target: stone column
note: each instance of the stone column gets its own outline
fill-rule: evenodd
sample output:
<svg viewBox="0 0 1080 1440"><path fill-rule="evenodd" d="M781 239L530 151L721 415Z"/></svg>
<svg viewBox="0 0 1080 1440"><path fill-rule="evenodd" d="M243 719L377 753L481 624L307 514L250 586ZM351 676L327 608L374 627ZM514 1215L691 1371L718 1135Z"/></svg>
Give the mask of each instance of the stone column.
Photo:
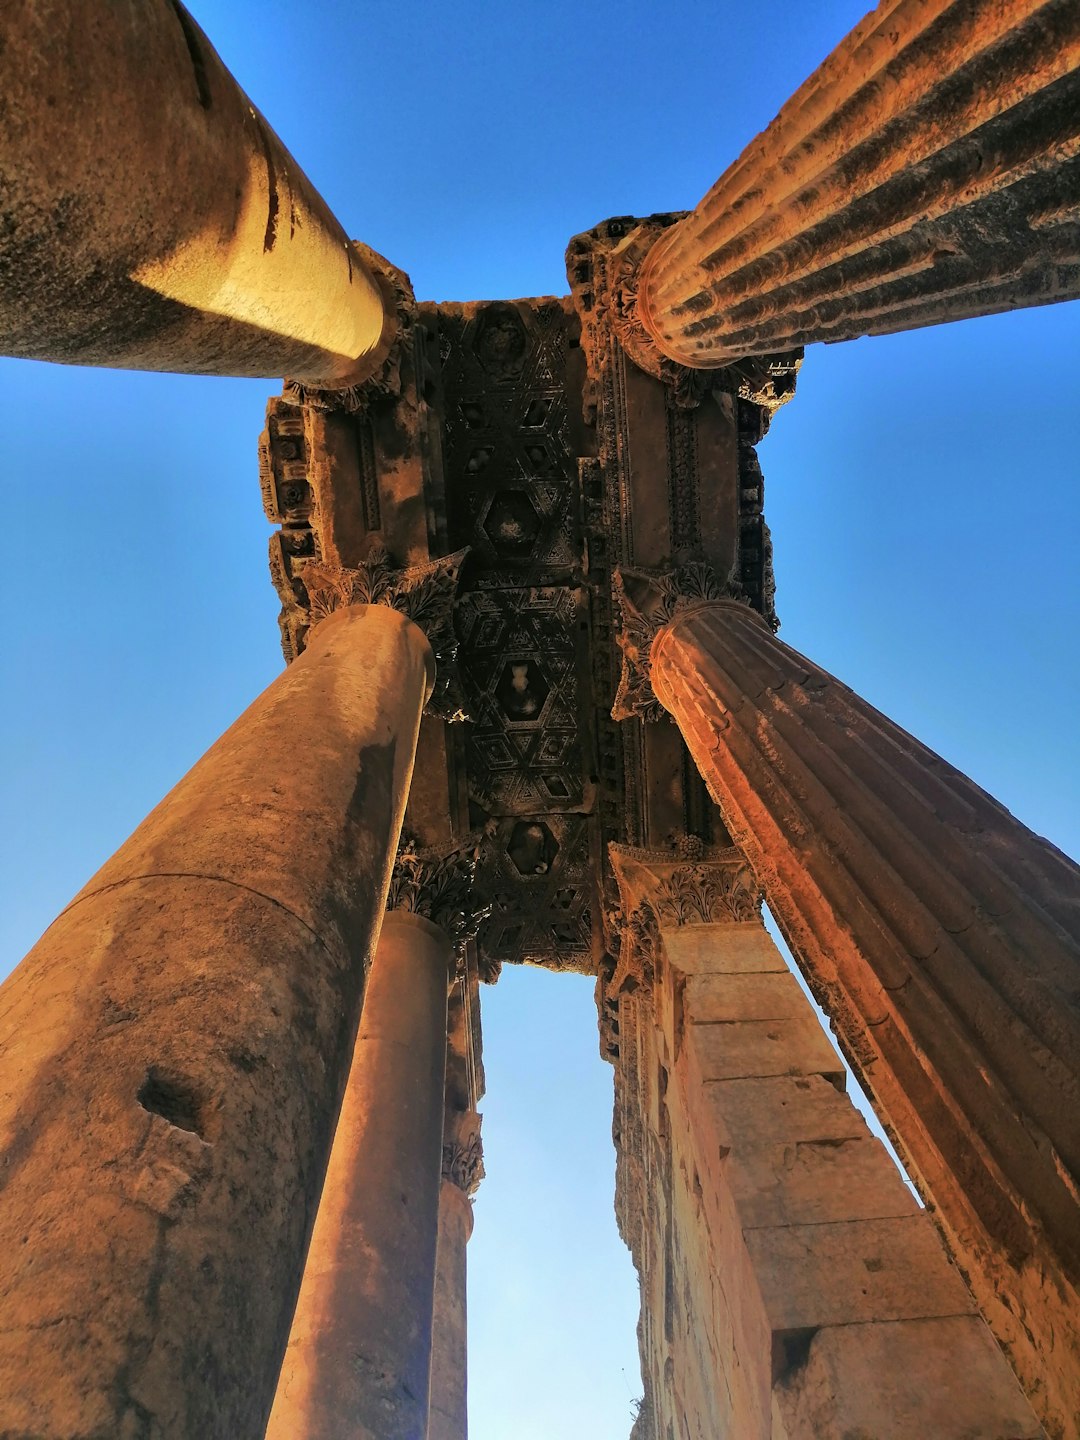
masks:
<svg viewBox="0 0 1080 1440"><path fill-rule="evenodd" d="M0 1433L48 1440L145 1434L262 1440L345 1079L409 785L421 712L433 681L431 649L419 626L391 607L370 605L341 609L311 633L307 650L242 716L78 895L0 990L0 1399Z"/></svg>
<svg viewBox="0 0 1080 1440"><path fill-rule="evenodd" d="M443 854L403 849L391 881L389 906L372 969L350 1074L268 1429L268 1440L421 1440L427 1436L446 1068L447 996L455 965L455 945L470 933L469 899L477 847L471 843Z"/></svg>
<svg viewBox="0 0 1080 1440"><path fill-rule="evenodd" d="M626 611L627 671L651 655L651 684L678 726L804 971L941 1224L981 1306L1052 1433L1063 1434L1080 1408L1080 1313L1075 1289L1080 1271L1080 1097L1076 1070L1080 1047L1080 868L1017 821L981 789L830 676L775 638L759 615L696 578L696 596L673 602L680 579L668 576L657 586L662 602L646 617L642 589ZM648 627L657 621L660 630L648 649Z"/></svg>
<svg viewBox="0 0 1080 1440"><path fill-rule="evenodd" d="M428 1440L467 1440L467 1273L466 1250L473 1226L472 1197L484 1176L479 1115L473 1110L453 1113L447 1117L443 1146L443 1163L440 1199Z"/></svg>
<svg viewBox="0 0 1080 1440"><path fill-rule="evenodd" d="M819 340L842 340L1069 298L1080 294L1080 246L1076 224L1076 196L1080 191L1080 11L1071 0L882 0L818 68L696 207L648 250L636 288L637 317L664 356L688 366L711 367Z"/></svg>
<svg viewBox="0 0 1080 1440"><path fill-rule="evenodd" d="M370 253L354 246L300 168L238 85L179 0L144 0L140 4L77 0L42 0L32 5L6 6L0 63L0 184L6 224L0 235L0 350L8 354L68 363L222 375L291 376L315 386L350 387L374 372L385 359L398 327L391 293L373 269Z"/></svg>

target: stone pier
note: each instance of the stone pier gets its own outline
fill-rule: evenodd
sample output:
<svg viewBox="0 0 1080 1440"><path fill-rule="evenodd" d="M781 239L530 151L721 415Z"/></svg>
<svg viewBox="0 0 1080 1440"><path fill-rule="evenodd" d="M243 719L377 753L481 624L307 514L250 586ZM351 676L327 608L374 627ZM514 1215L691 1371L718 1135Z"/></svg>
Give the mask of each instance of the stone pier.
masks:
<svg viewBox="0 0 1080 1440"><path fill-rule="evenodd" d="M5 6L0 62L0 188L5 212L0 234L0 352L74 364L223 375L291 376L311 384L348 388L375 372L388 353L398 325L392 298L363 249L355 247L301 169L238 85L179 0L145 0L139 4L76 0L41 0L33 5Z"/></svg>
<svg viewBox="0 0 1080 1440"><path fill-rule="evenodd" d="M0 1244L6 1257L0 1282L0 1433L49 1440L153 1434L223 1440L262 1440L347 1071L409 785L422 707L433 682L430 646L418 626L392 608L372 604L343 610L316 627L305 653L255 702L77 896L0 990Z"/></svg>
<svg viewBox="0 0 1080 1440"><path fill-rule="evenodd" d="M803 344L889 332L1080 296L1080 249L1075 221L1080 172L1080 13L1072 0L884 0L838 46L693 210L650 248L636 281L636 316L664 357L692 367L714 367Z"/></svg>
<svg viewBox="0 0 1080 1440"><path fill-rule="evenodd" d="M844 1070L806 999L760 922L757 891L742 857L734 850L686 856L618 847L611 853L621 896L620 953L598 979L602 1045L616 1072L617 1213L643 1286L640 1338L645 1394L633 1440L684 1434L702 1440L728 1434L741 1440L915 1440L1033 1440L1044 1435L937 1233L844 1093Z"/></svg>
<svg viewBox="0 0 1080 1440"><path fill-rule="evenodd" d="M651 680L657 697L672 714L794 952L941 1226L987 1317L1027 1388L1063 1435L1080 1407L1077 1372L1080 1211L1077 1204L1080 1028L1075 999L1080 981L1080 869L1023 826L982 790L826 673L776 639L762 617L684 570L687 593L651 642Z"/></svg>

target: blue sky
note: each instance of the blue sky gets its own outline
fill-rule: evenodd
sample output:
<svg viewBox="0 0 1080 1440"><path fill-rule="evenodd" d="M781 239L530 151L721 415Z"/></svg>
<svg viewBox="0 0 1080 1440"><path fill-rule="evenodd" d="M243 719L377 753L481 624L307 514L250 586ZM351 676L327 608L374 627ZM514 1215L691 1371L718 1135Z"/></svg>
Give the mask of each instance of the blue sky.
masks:
<svg viewBox="0 0 1080 1440"><path fill-rule="evenodd" d="M1080 610L1080 385L1074 304L811 350L796 395L761 448L784 639L824 665L990 790L1029 825L1075 856L1080 851L1076 631ZM690 207L863 12L863 4L824 0L771 15L734 3L375 4L341 0L190 0L193 14L350 231L409 271L420 299L462 299L565 292L565 242L608 215ZM256 469L256 443L271 382L137 375L0 360L9 588L3 726L0 973L15 963L67 900L281 666ZM637 1381L634 1280L611 1214L610 1073L598 1058L590 981L518 971L485 994L487 1168L470 1249L472 1440L625 1440Z"/></svg>

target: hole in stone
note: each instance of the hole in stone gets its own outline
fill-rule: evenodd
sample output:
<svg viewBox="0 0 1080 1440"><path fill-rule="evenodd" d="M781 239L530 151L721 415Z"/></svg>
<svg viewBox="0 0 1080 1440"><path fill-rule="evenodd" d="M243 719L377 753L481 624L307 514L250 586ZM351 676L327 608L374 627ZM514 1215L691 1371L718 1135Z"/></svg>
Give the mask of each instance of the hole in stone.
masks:
<svg viewBox="0 0 1080 1440"><path fill-rule="evenodd" d="M203 1138L205 1128L202 1115L202 1101L196 1091L187 1083L173 1076L168 1075L156 1067L150 1067L137 1095L138 1103L149 1113L158 1115L176 1128L184 1130Z"/></svg>
<svg viewBox="0 0 1080 1440"><path fill-rule="evenodd" d="M786 1381L806 1365L814 1337L817 1333L818 1327L806 1327L774 1332L772 1347L772 1379L774 1385Z"/></svg>
<svg viewBox="0 0 1080 1440"><path fill-rule="evenodd" d="M550 685L536 661L529 660L512 660L506 664L495 687L495 698L508 720L515 723L529 723L538 719L550 692Z"/></svg>
<svg viewBox="0 0 1080 1440"><path fill-rule="evenodd" d="M559 849L558 843L547 825L542 822L521 820L513 827L507 847L507 854L517 870L524 876L538 876L546 874L551 868Z"/></svg>

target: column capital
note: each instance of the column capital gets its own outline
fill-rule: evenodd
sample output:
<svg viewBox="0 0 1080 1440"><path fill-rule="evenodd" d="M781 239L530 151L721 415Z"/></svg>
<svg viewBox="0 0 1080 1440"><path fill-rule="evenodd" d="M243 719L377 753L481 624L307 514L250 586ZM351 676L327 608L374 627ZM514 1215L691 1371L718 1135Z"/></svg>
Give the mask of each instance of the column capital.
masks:
<svg viewBox="0 0 1080 1440"><path fill-rule="evenodd" d="M610 995L617 996L622 989L653 983L661 929L672 926L741 922L760 923L761 893L744 856L736 847L706 847L698 838L686 836L675 850L649 849L618 844L609 844L608 853L619 893L620 914L610 918L612 930L617 933L618 959L607 988Z"/></svg>
<svg viewBox="0 0 1080 1440"><path fill-rule="evenodd" d="M457 1187L468 1197L474 1196L485 1175L481 1135L482 1117L476 1110L448 1112L444 1124L444 1136L442 1154L442 1177Z"/></svg>
<svg viewBox="0 0 1080 1440"><path fill-rule="evenodd" d="M407 911L427 919L443 930L460 956L466 943L475 939L482 921L491 914L492 906L477 893L476 877L483 836L472 834L447 847L420 847L409 838L400 845L391 878L387 903L387 911Z"/></svg>
<svg viewBox="0 0 1080 1440"><path fill-rule="evenodd" d="M349 247L373 279L382 301L384 316L382 332L377 348L358 371L356 380L331 387L290 377L285 378L283 394L286 399L320 410L340 410L355 414L364 410L378 397L400 395L403 350L412 340L411 333L418 310L409 275L366 244L353 240Z"/></svg>
<svg viewBox="0 0 1080 1440"><path fill-rule="evenodd" d="M459 574L468 549L409 567L396 568L380 537L375 539L362 563L354 568L328 565L318 561L307 564L301 573L308 604L308 626L305 638L328 616L346 607L356 605L387 605L403 613L423 631L433 651L436 669L434 688L427 708L430 713L451 722L468 718L456 662L458 642L452 621Z"/></svg>
<svg viewBox="0 0 1080 1440"><path fill-rule="evenodd" d="M651 677L653 644L662 630L686 614L716 602L736 602L756 618L774 628L754 611L734 573L722 579L707 562L692 560L667 570L616 568L612 576L620 620L617 638L622 658L621 676L612 711L614 720L636 718L652 723L667 716L654 691Z"/></svg>
<svg viewBox="0 0 1080 1440"><path fill-rule="evenodd" d="M622 351L638 368L664 383L671 408L695 410L709 395L726 392L762 406L771 415L793 395L802 358L802 349L759 355L707 370L683 363L664 352L642 314L644 265L664 235L686 218L687 212L657 213L645 218L622 216L612 218L572 238L567 250L567 268L572 294L583 320L582 341L590 373L594 377L600 345L599 330L609 322Z"/></svg>

